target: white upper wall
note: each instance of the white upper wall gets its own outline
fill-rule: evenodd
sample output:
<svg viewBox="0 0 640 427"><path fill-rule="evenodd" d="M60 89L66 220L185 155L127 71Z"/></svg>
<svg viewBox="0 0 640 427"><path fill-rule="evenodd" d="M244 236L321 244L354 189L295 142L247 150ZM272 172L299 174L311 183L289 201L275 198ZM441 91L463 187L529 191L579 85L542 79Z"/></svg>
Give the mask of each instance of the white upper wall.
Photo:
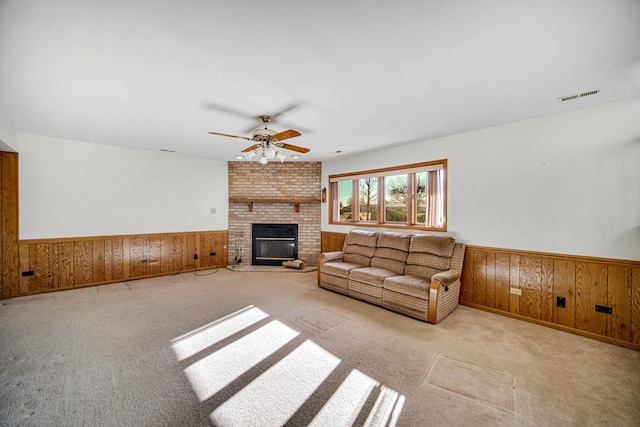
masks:
<svg viewBox="0 0 640 427"><path fill-rule="evenodd" d="M4 123L5 122L0 121L0 151L16 152L14 147L17 143L17 135L14 130Z"/></svg>
<svg viewBox="0 0 640 427"><path fill-rule="evenodd" d="M449 167L448 198L448 234L468 244L504 248L632 260L640 260L640 97L623 101L529 120L335 160L323 163L322 183L328 185L328 175L447 158ZM322 231L347 232L351 227L328 224L327 208L322 211Z"/></svg>
<svg viewBox="0 0 640 427"><path fill-rule="evenodd" d="M223 230L228 229L228 175L226 162L189 157L160 152L151 152L22 134L18 134L19 164L19 203L20 239L53 238L192 231ZM213 207L217 213L210 213Z"/></svg>

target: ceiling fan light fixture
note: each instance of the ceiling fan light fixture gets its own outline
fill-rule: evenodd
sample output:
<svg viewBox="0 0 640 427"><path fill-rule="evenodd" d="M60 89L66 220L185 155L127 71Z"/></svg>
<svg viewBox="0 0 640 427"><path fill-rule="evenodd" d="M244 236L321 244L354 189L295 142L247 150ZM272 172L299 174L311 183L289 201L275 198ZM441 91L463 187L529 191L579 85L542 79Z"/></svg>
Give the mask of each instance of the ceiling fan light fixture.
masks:
<svg viewBox="0 0 640 427"><path fill-rule="evenodd" d="M286 156L285 154L278 151L277 153L276 151L276 156L279 160L280 158L281 163L283 163L285 158L286 158Z"/></svg>
<svg viewBox="0 0 640 427"><path fill-rule="evenodd" d="M264 154L260 157L260 158L259 162L264 165L266 165L268 163L268 159L266 158Z"/></svg>
<svg viewBox="0 0 640 427"><path fill-rule="evenodd" d="M267 147L265 150L265 155L268 160L272 159L275 157L275 153L273 149L267 146Z"/></svg>

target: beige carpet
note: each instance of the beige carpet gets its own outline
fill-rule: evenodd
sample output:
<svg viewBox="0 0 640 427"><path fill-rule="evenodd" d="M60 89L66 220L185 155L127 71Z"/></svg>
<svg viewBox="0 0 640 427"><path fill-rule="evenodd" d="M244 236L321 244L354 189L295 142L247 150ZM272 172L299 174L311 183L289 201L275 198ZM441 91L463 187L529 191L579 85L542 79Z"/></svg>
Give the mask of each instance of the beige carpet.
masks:
<svg viewBox="0 0 640 427"><path fill-rule="evenodd" d="M312 272L317 270L317 267L314 265L310 266L305 264L302 269L292 268L281 266L274 266L252 265L227 265L227 269L232 271L239 272L251 272L266 273L264 272L273 273L307 273Z"/></svg>
<svg viewBox="0 0 640 427"><path fill-rule="evenodd" d="M88 425L97 426L297 425L506 426L640 426L640 353L624 348L461 306L446 320L434 326L316 287L314 274L280 274L221 270L209 276L186 274L0 301L0 426Z"/></svg>

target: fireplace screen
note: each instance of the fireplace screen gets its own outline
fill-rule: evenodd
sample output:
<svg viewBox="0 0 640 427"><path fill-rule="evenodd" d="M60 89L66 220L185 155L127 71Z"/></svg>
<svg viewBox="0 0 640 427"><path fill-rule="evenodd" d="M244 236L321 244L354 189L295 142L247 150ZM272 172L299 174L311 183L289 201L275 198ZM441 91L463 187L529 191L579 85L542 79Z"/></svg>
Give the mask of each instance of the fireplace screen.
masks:
<svg viewBox="0 0 640 427"><path fill-rule="evenodd" d="M298 253L298 224L252 224L252 265L282 265L283 261L293 260L297 259Z"/></svg>

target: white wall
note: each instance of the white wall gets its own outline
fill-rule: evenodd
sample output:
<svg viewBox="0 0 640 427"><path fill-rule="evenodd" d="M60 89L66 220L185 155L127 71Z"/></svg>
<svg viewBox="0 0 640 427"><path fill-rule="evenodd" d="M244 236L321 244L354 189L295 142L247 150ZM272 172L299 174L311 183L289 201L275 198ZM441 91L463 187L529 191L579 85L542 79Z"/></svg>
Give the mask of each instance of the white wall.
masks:
<svg viewBox="0 0 640 427"><path fill-rule="evenodd" d="M0 151L15 152L15 147L17 143L17 135L14 130L4 123L5 122L0 121Z"/></svg>
<svg viewBox="0 0 640 427"><path fill-rule="evenodd" d="M51 238L211 230L226 230L228 226L228 175L226 162L201 159L160 152L151 152L22 134L18 134L19 166L19 203L20 239ZM212 207L216 209L215 214L210 213Z"/></svg>
<svg viewBox="0 0 640 427"><path fill-rule="evenodd" d="M322 182L327 185L328 175L447 158L449 167L448 234L468 244L535 251L632 260L640 260L640 97L623 101L436 139L357 156L346 157L323 163ZM349 227L328 224L328 210L323 208L322 231L347 232Z"/></svg>

